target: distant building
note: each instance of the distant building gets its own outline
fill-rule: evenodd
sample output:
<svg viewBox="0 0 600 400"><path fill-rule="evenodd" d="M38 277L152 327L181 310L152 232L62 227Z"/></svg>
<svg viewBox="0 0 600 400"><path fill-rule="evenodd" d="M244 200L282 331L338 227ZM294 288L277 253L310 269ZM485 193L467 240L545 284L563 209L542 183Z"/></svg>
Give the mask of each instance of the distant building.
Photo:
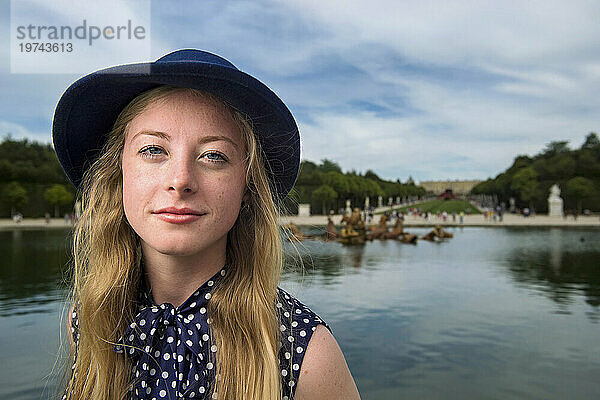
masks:
<svg viewBox="0 0 600 400"><path fill-rule="evenodd" d="M438 196L438 197L445 200L456 199L456 195L453 193L452 189L447 189L442 193Z"/></svg>
<svg viewBox="0 0 600 400"><path fill-rule="evenodd" d="M455 195L465 195L469 193L472 189L474 187L482 181L480 180L456 180L454 181L422 181L418 184L429 192L432 192L436 194L444 193L449 189Z"/></svg>

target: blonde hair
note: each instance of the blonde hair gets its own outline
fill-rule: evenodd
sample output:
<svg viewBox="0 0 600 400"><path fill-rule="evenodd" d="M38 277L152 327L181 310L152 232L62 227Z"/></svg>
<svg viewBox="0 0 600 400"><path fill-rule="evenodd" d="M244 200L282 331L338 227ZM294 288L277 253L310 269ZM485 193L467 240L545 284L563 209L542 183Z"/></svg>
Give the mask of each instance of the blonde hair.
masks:
<svg viewBox="0 0 600 400"><path fill-rule="evenodd" d="M247 154L246 185L250 196L249 207L243 207L228 236L226 256L229 271L213 293L206 312L211 319L212 341L217 346L216 361L216 378L213 387L219 398L257 400L281 398L281 385L278 357L280 334L274 305L283 262L282 243L277 222L281 207L274 200L277 194L269 177L261 147L248 120L216 97L193 89L161 86L140 94L124 108L118 117L99 156L86 171L79 191L83 212L75 227L74 238L73 288L70 301L77 306L80 333L77 349L72 349L73 372L67 386L67 399L124 399L131 387L133 378L128 357L113 351L113 346L136 314L135 306L142 277L139 260L138 237L126 220L122 202L122 183L121 160L126 128L133 118L155 101L159 101L176 91L184 91L220 104L240 129Z"/></svg>

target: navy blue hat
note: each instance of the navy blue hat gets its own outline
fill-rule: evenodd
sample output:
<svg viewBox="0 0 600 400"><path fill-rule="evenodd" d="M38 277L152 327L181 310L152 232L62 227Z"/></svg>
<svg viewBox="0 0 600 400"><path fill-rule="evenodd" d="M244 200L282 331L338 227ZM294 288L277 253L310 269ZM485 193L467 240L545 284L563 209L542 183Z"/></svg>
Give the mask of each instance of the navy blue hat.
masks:
<svg viewBox="0 0 600 400"><path fill-rule="evenodd" d="M194 49L184 49L170 53L151 63L140 63L115 66L94 72L79 79L66 90L60 99L55 109L52 131L54 147L60 163L67 176L76 187L80 185L84 172L97 157L118 115L127 104L141 93L160 85L170 85L202 90L213 94L249 118L262 147L273 187L276 191L276 199L283 200L295 184L298 174L300 159L300 140L297 125L290 111L274 92L255 78L241 71L228 61L214 54Z"/></svg>

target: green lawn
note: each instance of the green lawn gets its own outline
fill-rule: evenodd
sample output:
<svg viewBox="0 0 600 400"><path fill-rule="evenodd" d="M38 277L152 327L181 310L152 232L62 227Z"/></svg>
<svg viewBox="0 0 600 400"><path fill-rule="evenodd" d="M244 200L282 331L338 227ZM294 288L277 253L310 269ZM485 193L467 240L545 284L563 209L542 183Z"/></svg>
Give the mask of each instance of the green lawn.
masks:
<svg viewBox="0 0 600 400"><path fill-rule="evenodd" d="M426 202L414 204L410 206L406 207L402 207L394 208L394 210L402 211L407 212L410 207L419 208L423 211L428 211L434 213L446 211L450 214L454 211L458 214L462 211L464 211L466 215L469 208L472 214L481 214L481 212L474 206L467 201L461 200L435 200Z"/></svg>

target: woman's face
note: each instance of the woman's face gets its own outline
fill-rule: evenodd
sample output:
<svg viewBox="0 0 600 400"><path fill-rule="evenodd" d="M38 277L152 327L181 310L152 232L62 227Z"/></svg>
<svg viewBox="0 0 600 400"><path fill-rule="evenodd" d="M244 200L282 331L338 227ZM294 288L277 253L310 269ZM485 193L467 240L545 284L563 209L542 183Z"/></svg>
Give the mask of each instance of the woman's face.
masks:
<svg viewBox="0 0 600 400"><path fill-rule="evenodd" d="M192 256L225 251L227 234L237 219L245 189L245 151L240 132L223 106L206 99L200 99L186 92L174 92L162 101L153 102L132 120L125 133L125 141L122 160L124 209L127 220L141 239L143 252L157 252L165 255L182 256Z"/></svg>

